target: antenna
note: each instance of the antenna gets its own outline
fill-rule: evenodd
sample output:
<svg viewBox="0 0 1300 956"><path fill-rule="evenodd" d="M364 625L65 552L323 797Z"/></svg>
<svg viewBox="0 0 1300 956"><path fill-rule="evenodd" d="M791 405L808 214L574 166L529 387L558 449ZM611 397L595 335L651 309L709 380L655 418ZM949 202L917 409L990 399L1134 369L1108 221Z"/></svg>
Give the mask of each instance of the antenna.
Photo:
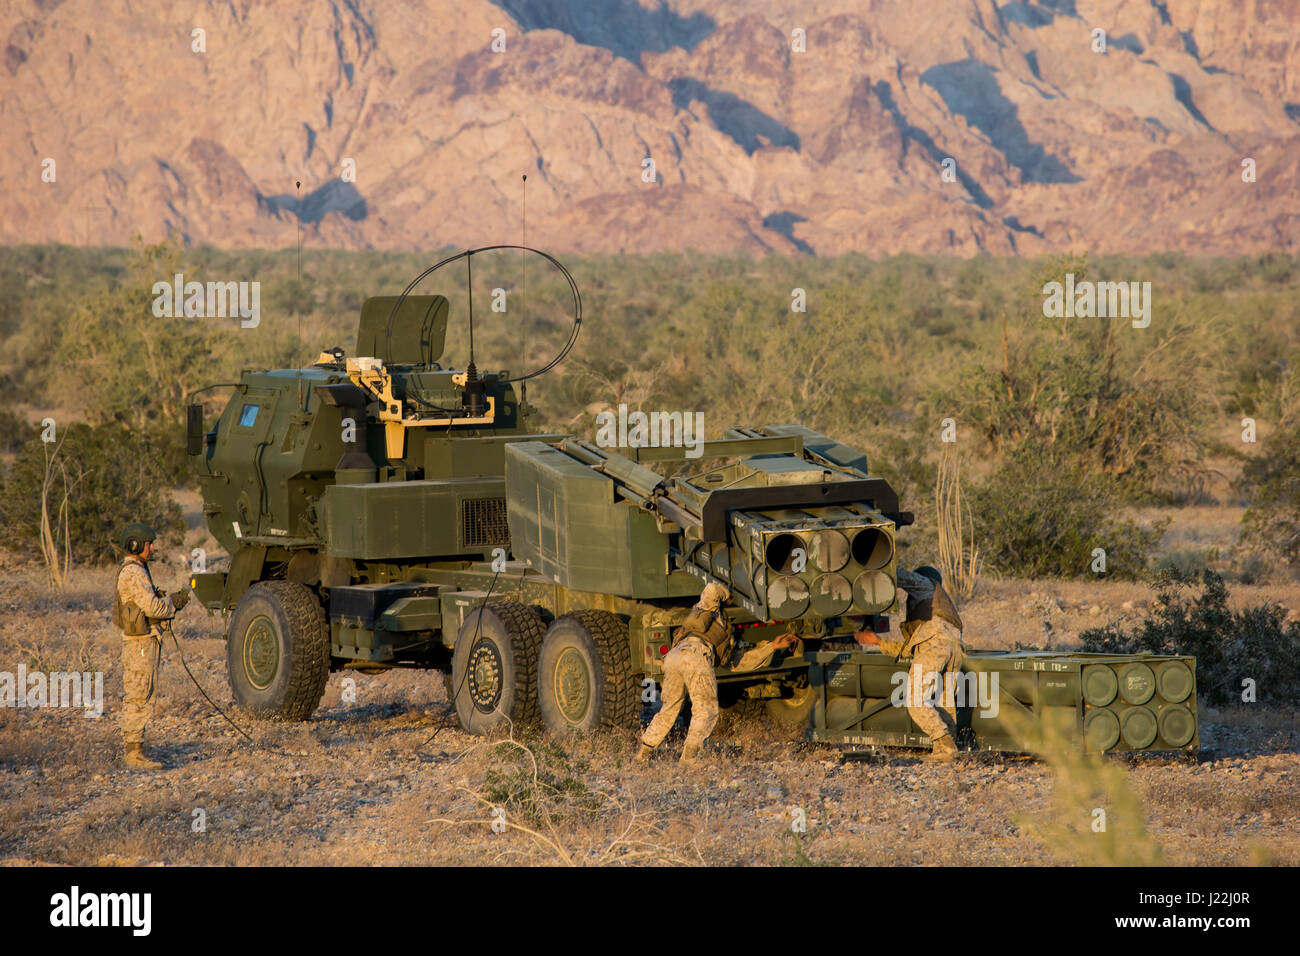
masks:
<svg viewBox="0 0 1300 956"><path fill-rule="evenodd" d="M470 368L474 366L475 353L474 350L474 331L472 297L472 251L466 254L467 276L467 285L469 328L469 340L470 356L469 360Z"/></svg>
<svg viewBox="0 0 1300 956"><path fill-rule="evenodd" d="M479 417L483 415L485 386L479 379L475 360L473 310L472 303L472 257L474 250L468 250L465 255L467 270L467 290L469 317L469 335L470 357L466 371L465 400L471 417Z"/></svg>
<svg viewBox="0 0 1300 956"><path fill-rule="evenodd" d="M297 291L301 292L301 181L297 180L295 186L297 191L296 196L297 261L296 266L296 283ZM305 410L302 388L301 371L299 366L297 373L298 405ZM298 311L297 331L298 347L302 347L301 332L301 307Z"/></svg>

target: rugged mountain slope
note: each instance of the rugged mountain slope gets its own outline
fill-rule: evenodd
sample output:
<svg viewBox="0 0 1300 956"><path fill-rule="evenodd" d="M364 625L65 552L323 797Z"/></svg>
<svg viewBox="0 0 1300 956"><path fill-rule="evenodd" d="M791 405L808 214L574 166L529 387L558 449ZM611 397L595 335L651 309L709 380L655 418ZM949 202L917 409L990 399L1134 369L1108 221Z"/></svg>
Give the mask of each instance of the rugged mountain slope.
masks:
<svg viewBox="0 0 1300 956"><path fill-rule="evenodd" d="M528 239L555 249L648 251L679 248L838 252L1031 253L1066 248L1135 253L1162 247L1217 254L1295 248L1300 234L1300 2L1181 0L937 0L927 3L770 0L757 12L744 0L416 0L312 0L300 3L17 0L0 11L0 131L0 241L124 242L136 229L152 240L173 229L191 240L235 247L292 244L299 221L312 245L418 247L519 240L526 173ZM1244 159L1254 159L1257 182L1242 182ZM1096 28L1106 30L1107 52L1093 52ZM193 52L193 29L204 29L205 52ZM42 181L46 158L55 160L55 182ZM654 160L655 180L644 182L644 158ZM803 53L791 49L795 29L806 37ZM491 48L498 28L506 50Z"/></svg>

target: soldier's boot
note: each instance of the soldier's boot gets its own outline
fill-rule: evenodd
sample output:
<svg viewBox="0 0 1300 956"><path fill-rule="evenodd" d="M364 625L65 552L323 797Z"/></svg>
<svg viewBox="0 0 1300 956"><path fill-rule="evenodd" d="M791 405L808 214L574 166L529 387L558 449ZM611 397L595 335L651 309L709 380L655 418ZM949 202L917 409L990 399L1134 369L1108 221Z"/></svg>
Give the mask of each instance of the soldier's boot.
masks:
<svg viewBox="0 0 1300 956"><path fill-rule="evenodd" d="M643 742L641 742L639 750L634 759L638 763L647 763L651 754L655 748Z"/></svg>
<svg viewBox="0 0 1300 956"><path fill-rule="evenodd" d="M685 765L694 765L699 763L702 751L702 745L695 743L687 743L684 747L678 763Z"/></svg>
<svg viewBox="0 0 1300 956"><path fill-rule="evenodd" d="M125 743L124 755L123 759L126 766L134 770L157 771L163 769L163 765L149 758L145 752L142 743Z"/></svg>
<svg viewBox="0 0 1300 956"><path fill-rule="evenodd" d="M951 734L945 734L933 740L932 759L938 762L951 762L959 751Z"/></svg>

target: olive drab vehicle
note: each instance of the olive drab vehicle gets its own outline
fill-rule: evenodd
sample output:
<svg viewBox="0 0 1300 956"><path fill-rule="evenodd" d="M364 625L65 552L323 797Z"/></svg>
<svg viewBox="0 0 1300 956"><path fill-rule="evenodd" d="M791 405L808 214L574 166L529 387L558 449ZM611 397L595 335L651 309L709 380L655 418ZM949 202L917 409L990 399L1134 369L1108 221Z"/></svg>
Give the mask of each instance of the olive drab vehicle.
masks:
<svg viewBox="0 0 1300 956"><path fill-rule="evenodd" d="M727 613L742 647L791 630L802 638L801 652L743 675L717 670L721 697L765 700L770 715L829 740L851 729L855 743L872 736L871 717L851 722L853 694L842 675L827 698L827 678L874 655L835 655L822 646L864 626L886 631L895 605L895 534L912 519L887 481L871 474L864 454L798 424L732 428L691 459L681 447L604 448L575 436L529 431L524 382L553 368L572 348L581 325L581 297L567 269L541 252L569 283L574 319L567 343L545 367L527 374L478 370L474 356L472 297L468 314L470 358L464 370L440 366L451 308L448 297L413 290L442 267L506 245L452 255L424 272L399 295L367 299L361 308L355 356L333 348L309 368L246 372L214 425L205 431L201 405L188 406L188 450L200 478L208 528L231 556L228 571L192 574L191 584L204 606L228 613L227 653L233 697L249 713L268 719L305 720L316 710L331 670L407 667L440 670L462 727L473 734L539 719L555 731L637 726L649 680L657 680L680 623L706 583L717 580L733 593ZM1087 705L1076 682L1073 704L1081 715Z"/></svg>

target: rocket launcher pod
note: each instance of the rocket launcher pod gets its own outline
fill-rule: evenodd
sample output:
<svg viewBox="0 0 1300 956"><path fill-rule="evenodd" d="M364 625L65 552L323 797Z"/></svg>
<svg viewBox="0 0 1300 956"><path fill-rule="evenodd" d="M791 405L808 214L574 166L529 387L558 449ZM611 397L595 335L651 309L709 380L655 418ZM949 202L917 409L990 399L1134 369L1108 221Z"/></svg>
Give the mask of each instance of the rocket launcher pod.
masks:
<svg viewBox="0 0 1300 956"><path fill-rule="evenodd" d="M984 651L967 651L967 658L952 693L958 716L958 740L974 750L1025 752L1028 743L1016 735L1016 726L1027 726L1032 735L1041 730L1044 744L1090 752L1197 751L1199 744L1196 699L1195 657ZM931 741L910 718L904 697L910 660L878 653L821 651L813 655L808 678L815 694L811 739L828 743L873 746L929 747Z"/></svg>

